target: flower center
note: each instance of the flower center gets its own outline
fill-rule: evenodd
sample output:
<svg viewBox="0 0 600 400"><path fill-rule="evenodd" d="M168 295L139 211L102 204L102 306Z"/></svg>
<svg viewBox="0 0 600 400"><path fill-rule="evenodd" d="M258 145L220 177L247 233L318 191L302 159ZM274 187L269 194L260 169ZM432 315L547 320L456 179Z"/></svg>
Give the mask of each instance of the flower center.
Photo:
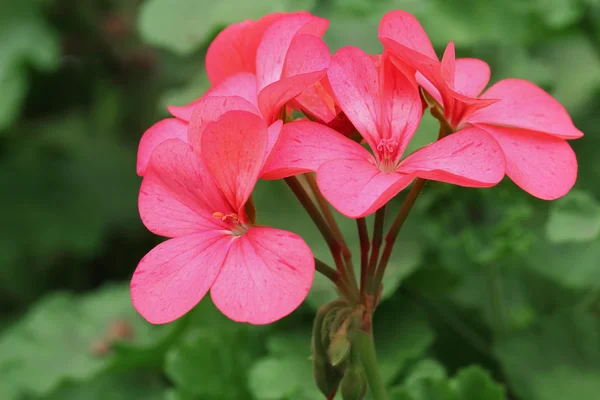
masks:
<svg viewBox="0 0 600 400"><path fill-rule="evenodd" d="M395 169L394 161L398 146L398 142L393 139L381 139L376 148L379 154L379 158L380 168L383 172L391 172Z"/></svg>
<svg viewBox="0 0 600 400"><path fill-rule="evenodd" d="M221 220L222 221L227 223L229 229L234 235L239 236L243 234L247 231L248 227L241 223L238 214L234 213L230 213L214 212L212 216Z"/></svg>

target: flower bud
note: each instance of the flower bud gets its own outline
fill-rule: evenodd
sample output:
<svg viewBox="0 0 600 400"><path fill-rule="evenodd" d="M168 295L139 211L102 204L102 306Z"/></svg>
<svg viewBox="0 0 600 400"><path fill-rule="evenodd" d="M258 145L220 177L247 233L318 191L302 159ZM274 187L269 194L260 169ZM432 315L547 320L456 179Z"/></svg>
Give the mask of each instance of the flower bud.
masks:
<svg viewBox="0 0 600 400"><path fill-rule="evenodd" d="M351 364L346 369L343 377L340 383L340 389L343 400L362 400L366 393L367 386L366 377L360 364Z"/></svg>
<svg viewBox="0 0 600 400"><path fill-rule="evenodd" d="M331 363L334 367L340 366L348 357L350 353L351 346L351 342L348 337L348 335L345 328L341 328L336 334L335 333L329 345L328 350L329 359Z"/></svg>
<svg viewBox="0 0 600 400"><path fill-rule="evenodd" d="M327 351L329 344L329 334L326 335L326 343L323 342L323 337L322 332L327 329L326 326L330 326L337 312L348 304L341 300L337 300L323 306L318 310L317 315L314 321L312 340L312 360L313 376L316 384L320 391L328 398L332 398L336 392L343 374L330 363Z"/></svg>

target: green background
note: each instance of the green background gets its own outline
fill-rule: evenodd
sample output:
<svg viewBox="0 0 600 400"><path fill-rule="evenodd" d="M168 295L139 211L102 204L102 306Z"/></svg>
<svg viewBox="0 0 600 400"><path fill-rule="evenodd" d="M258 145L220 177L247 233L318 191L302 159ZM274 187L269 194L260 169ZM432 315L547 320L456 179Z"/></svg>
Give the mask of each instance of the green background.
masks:
<svg viewBox="0 0 600 400"><path fill-rule="evenodd" d="M438 51L454 39L459 57L476 56L491 64L494 81L508 76L529 79L552 93L565 105L586 137L572 143L579 160L579 180L570 195L551 203L532 198L507 180L492 189L476 190L429 182L407 222L386 276L384 299L375 317L375 332L381 367L393 399L414 400L571 400L596 400L600 392L600 113L600 0L145 0L0 0L0 398L4 400L187 399L320 399L311 378L309 329L316 307L333 296L329 283L317 276L308 301L289 317L269 326L236 325L222 317L206 299L183 320L166 326L151 326L135 313L130 302L127 282L141 257L161 240L144 229L137 213L137 193L141 179L135 175L135 149L143 130L166 115L166 104L182 105L200 96L208 86L202 62L208 43L223 26L270 12L306 9L332 20L325 38L332 50L351 44L373 53L381 51L377 38L377 21L390 9L406 9L419 17ZM255 194L259 222L301 233L317 256L327 260L327 248L282 182L259 182ZM427 114L411 146L427 143L437 132L435 121ZM357 241L354 221L339 219L354 249ZM388 207L393 217L404 194Z"/></svg>

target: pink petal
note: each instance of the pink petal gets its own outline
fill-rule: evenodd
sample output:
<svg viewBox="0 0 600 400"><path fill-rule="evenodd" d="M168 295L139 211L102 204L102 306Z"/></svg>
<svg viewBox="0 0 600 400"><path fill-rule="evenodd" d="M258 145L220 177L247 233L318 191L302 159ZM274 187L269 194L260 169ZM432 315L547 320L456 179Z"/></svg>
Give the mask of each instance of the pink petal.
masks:
<svg viewBox="0 0 600 400"><path fill-rule="evenodd" d="M490 77L490 68L488 64L481 60L473 58L456 59L454 87L457 92L470 97L477 97L488 84Z"/></svg>
<svg viewBox="0 0 600 400"><path fill-rule="evenodd" d="M261 179L278 179L306 172L315 171L325 162L330 160L356 158L370 158L368 151L358 144L335 131L321 124L309 121L296 121L284 125L279 141L274 148L263 169Z"/></svg>
<svg viewBox="0 0 600 400"><path fill-rule="evenodd" d="M503 153L497 142L483 130L476 128L467 128L452 134L417 151L401 162L397 170L404 173L413 174L422 178L440 181L468 187L490 187L501 181L505 172L505 162Z"/></svg>
<svg viewBox="0 0 600 400"><path fill-rule="evenodd" d="M486 91L481 97L486 99L493 98L501 100L494 104L478 111L468 118L469 123L484 123L522 128L545 133L565 139L573 139L581 137L583 133L574 126L568 113L559 102L543 90L532 83L518 79L505 79L495 84Z"/></svg>
<svg viewBox="0 0 600 400"><path fill-rule="evenodd" d="M218 120L207 125L201 137L202 158L215 181L236 212L243 207L255 185L263 165L268 143L268 133L266 124L262 118L252 113L244 111L229 111L221 116Z"/></svg>
<svg viewBox="0 0 600 400"><path fill-rule="evenodd" d="M445 82L450 88L454 89L455 81L455 71L456 65L455 54L455 50L454 43L450 42L447 46L443 55L441 63L441 73L443 78Z"/></svg>
<svg viewBox="0 0 600 400"><path fill-rule="evenodd" d="M208 96L202 98L197 104L190 118L188 133L188 141L196 151L200 153L201 149L201 136L207 125L211 122L217 120L220 116L229 111L237 110L250 112L259 115L259 111L252 104L240 97L234 96L225 97L217 96Z"/></svg>
<svg viewBox="0 0 600 400"><path fill-rule="evenodd" d="M442 97L439 91L433 83L432 83L419 72L416 72L415 78L418 84L423 87L424 90L430 95L443 107L444 105Z"/></svg>
<svg viewBox="0 0 600 400"><path fill-rule="evenodd" d="M256 324L266 324L281 319L296 309L306 297L311 286L314 274L314 258L309 248L301 238L293 233L266 227L252 227L245 234L234 241L220 273L211 290L211 296L216 306L227 316L235 321Z"/></svg>
<svg viewBox="0 0 600 400"><path fill-rule="evenodd" d="M266 162L273 149L279 140L280 138L283 126L283 120L277 120L268 127L268 135L267 146L265 154L265 158L264 162Z"/></svg>
<svg viewBox="0 0 600 400"><path fill-rule="evenodd" d="M328 24L327 20L307 14L298 14L286 17L272 24L265 32L256 53L256 67L259 91L280 79L282 74L286 57L292 41L297 34L308 34L321 37L327 28Z"/></svg>
<svg viewBox="0 0 600 400"><path fill-rule="evenodd" d="M197 105L209 96L214 96L227 97L231 96L240 97L258 108L256 76L249 73L238 73L229 77L216 86L212 88L202 97L185 106L167 106L169 112L175 117L184 121L189 122L192 114Z"/></svg>
<svg viewBox="0 0 600 400"><path fill-rule="evenodd" d="M395 156L395 161L399 160L415 133L421 120L423 108L418 89L403 73L396 68L388 58L383 58L380 68L384 70L379 74L383 80L380 84L380 93L382 105L382 118L379 129L381 137L395 140L398 143Z"/></svg>
<svg viewBox="0 0 600 400"><path fill-rule="evenodd" d="M578 168L576 156L572 149L565 140L551 136L526 130L487 125L479 125L495 138L501 147L506 157L506 174L522 189L536 197L546 200L552 200L566 195L576 182Z"/></svg>
<svg viewBox="0 0 600 400"><path fill-rule="evenodd" d="M406 175L398 172L386 173L380 171L375 164L372 156L367 159L343 159L328 161L321 166L317 173L317 182L325 198L341 213L351 218L358 218L366 216L374 212L390 200L413 180L414 175Z"/></svg>
<svg viewBox="0 0 600 400"><path fill-rule="evenodd" d="M382 114L381 105L381 99L379 83L379 75L376 58L368 55L358 48L352 47L344 47L336 52L331 60L331 64L327 76L334 94L341 108L353 124L374 150L381 139L379 129Z"/></svg>
<svg viewBox="0 0 600 400"><path fill-rule="evenodd" d="M229 76L239 72L248 72L254 74L256 73L256 53L261 40L266 29L275 22L291 15L306 15L305 11L293 14L281 13L275 13L269 14L256 21L247 20L238 24L233 24L221 31L213 41L209 47L206 54L206 69L208 77L213 85L217 85Z"/></svg>
<svg viewBox="0 0 600 400"><path fill-rule="evenodd" d="M132 302L136 310L148 321L155 324L162 324L170 322L180 317L192 309L204 296L212 285L220 271L231 242L231 236L215 231L208 231L172 239L162 243L149 252L140 262L133 275L130 286Z"/></svg>
<svg viewBox="0 0 600 400"><path fill-rule="evenodd" d="M300 94L307 88L316 83L325 76L330 60L329 50L323 41L316 36L301 34L294 37L288 51L280 79L270 84L260 91L258 99L261 112L267 121L273 120L283 105Z"/></svg>
<svg viewBox="0 0 600 400"><path fill-rule="evenodd" d="M192 150L191 146L176 139L170 139L162 143L155 149L141 185L138 203L141 219L149 230L158 235L169 237L175 237L207 229L223 229L227 226L219 219L211 217L214 212L228 213L238 211L231 208L210 175L206 167L198 155Z"/></svg>
<svg viewBox="0 0 600 400"><path fill-rule="evenodd" d="M399 10L389 12L383 16L380 22L379 29L379 38L389 38L407 48L422 54L433 60L438 60L437 56L429 39L424 29L417 19L408 12Z"/></svg>
<svg viewBox="0 0 600 400"><path fill-rule="evenodd" d="M143 134L138 147L137 162L136 168L138 176L143 176L152 153L159 144L168 139L178 139L185 142L187 141L187 133L188 127L186 123L173 118L169 118L160 121L152 126Z"/></svg>

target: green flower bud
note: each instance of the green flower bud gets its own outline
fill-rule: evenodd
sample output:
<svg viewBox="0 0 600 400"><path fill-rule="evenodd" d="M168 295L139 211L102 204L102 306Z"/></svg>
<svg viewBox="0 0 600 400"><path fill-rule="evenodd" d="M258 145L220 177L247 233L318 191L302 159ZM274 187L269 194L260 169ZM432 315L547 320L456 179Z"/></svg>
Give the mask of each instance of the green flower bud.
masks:
<svg viewBox="0 0 600 400"><path fill-rule="evenodd" d="M352 364L346 368L343 378L340 383L340 389L343 400L362 400L366 393L367 386L366 377L362 368L360 365Z"/></svg>
<svg viewBox="0 0 600 400"><path fill-rule="evenodd" d="M345 328L341 328L333 337L329 345L328 352L330 363L335 367L339 366L347 359L350 354L351 345L351 341L349 340L348 335Z"/></svg>
<svg viewBox="0 0 600 400"><path fill-rule="evenodd" d="M347 303L341 300L336 300L321 307L318 311L313 325L312 346L312 360L313 376L316 384L320 391L328 398L332 398L338 388L342 375L341 371L331 365L327 352L329 344L329 335L326 336L326 343L323 342L322 331L326 329L326 325L330 326L335 315L338 311L347 306Z"/></svg>

